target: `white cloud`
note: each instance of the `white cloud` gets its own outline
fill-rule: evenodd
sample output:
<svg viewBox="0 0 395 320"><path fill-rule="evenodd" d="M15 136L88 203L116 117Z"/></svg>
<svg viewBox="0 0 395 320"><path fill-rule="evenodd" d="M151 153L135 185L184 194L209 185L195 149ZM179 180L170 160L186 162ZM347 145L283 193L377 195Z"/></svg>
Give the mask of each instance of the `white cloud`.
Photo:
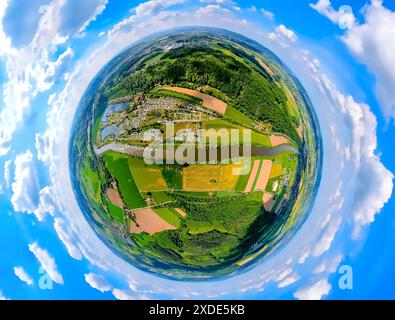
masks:
<svg viewBox="0 0 395 320"><path fill-rule="evenodd" d="M82 1L76 0L68 0L65 4L62 10L62 20L61 33L69 34L78 33L80 34L87 29L88 26L105 10L108 0L86 0Z"/></svg>
<svg viewBox="0 0 395 320"><path fill-rule="evenodd" d="M395 118L395 94L393 89L395 86L395 75L393 71L395 68L395 43L393 40L393 31L395 28L395 12L385 7L381 0L373 0L363 8L362 12L364 21L361 23L355 20L354 15L348 11L334 10L330 0L321 0L311 6L320 13L327 17L334 23L338 24L341 19L347 30L341 38L351 52L360 62L364 64L375 77L376 81L376 95L385 116Z"/></svg>
<svg viewBox="0 0 395 320"><path fill-rule="evenodd" d="M48 212L51 216L55 216L56 210L56 201L54 198L52 188L48 186L47 186L40 190L39 195L39 202L37 207L33 211L35 215L39 221L42 221Z"/></svg>
<svg viewBox="0 0 395 320"><path fill-rule="evenodd" d="M14 269L13 269L16 276L23 282L29 285L33 285L34 281L33 280L29 275L22 267L18 266L19 267L14 267Z"/></svg>
<svg viewBox="0 0 395 320"><path fill-rule="evenodd" d="M322 279L309 286L310 287L305 287L299 290L294 294L295 298L296 298L300 300L319 300L330 292L331 288L332 288L327 279Z"/></svg>
<svg viewBox="0 0 395 320"><path fill-rule="evenodd" d="M395 21L395 12L388 9L383 6L381 1L372 1L371 5L366 6L363 12L364 16L365 22L354 27L346 32L342 39L354 56L362 63L366 65L368 69L376 78L376 95L386 117L395 117L395 73L392 71L395 70L395 43L394 39Z"/></svg>
<svg viewBox="0 0 395 320"><path fill-rule="evenodd" d="M291 285L295 283L299 280L300 280L300 276L296 274L293 274L288 276L278 283L277 287L280 288L284 288Z"/></svg>
<svg viewBox="0 0 395 320"><path fill-rule="evenodd" d="M144 18L164 10L177 4L185 2L187 0L149 0L151 1L144 2L140 4L136 7L134 9L135 14L127 18L116 24L109 30L107 34L109 39L113 39L117 37L121 33L126 32L124 33L130 32L135 24L139 18Z"/></svg>
<svg viewBox="0 0 395 320"><path fill-rule="evenodd" d="M335 10L331 4L331 0L320 0L314 4L310 4L310 7L326 17L334 23L339 25L340 28L345 29L351 29L354 25L356 20L351 7L347 5L344 5L339 8L339 10Z"/></svg>
<svg viewBox="0 0 395 320"><path fill-rule="evenodd" d="M145 2L144 2L140 4L134 9L137 16L146 16L151 15L155 13L158 13L159 11L172 6L178 4L185 2L187 0L153 0Z"/></svg>
<svg viewBox="0 0 395 320"><path fill-rule="evenodd" d="M212 4L216 4L228 6L235 6L236 4L236 2L232 0L199 0L199 2L203 3Z"/></svg>
<svg viewBox="0 0 395 320"><path fill-rule="evenodd" d="M3 21L9 1L1 1L0 8L0 56L4 59L7 78L3 88L3 98L4 106L0 113L0 156L7 154L10 149L9 145L13 135L25 118L26 114L30 112L31 102L41 93L50 89L57 80L62 78L63 73L67 70L68 64L74 54L72 49L68 46L61 55L56 54L72 34L84 30L94 18L104 10L107 0L77 2L73 0L53 1L46 5L41 6L38 13L40 16L37 29L30 43L19 49L13 48L11 39L4 30Z"/></svg>
<svg viewBox="0 0 395 320"><path fill-rule="evenodd" d="M38 183L37 174L32 154L29 150L24 153L17 155L14 163L15 165L14 180L12 184L12 188L13 194L11 198L11 202L15 211L19 211L27 213L33 213L37 207L39 202L39 198Z"/></svg>
<svg viewBox="0 0 395 320"><path fill-rule="evenodd" d="M316 273L325 273L323 272L331 273L335 272L337 270L338 266L343 259L343 257L340 253L340 255L334 257L328 258L324 260L318 265L314 268L313 272Z"/></svg>
<svg viewBox="0 0 395 320"><path fill-rule="evenodd" d="M11 167L12 161L10 160L6 160L4 164L4 178L6 185L7 188L9 188L11 184Z"/></svg>
<svg viewBox="0 0 395 320"><path fill-rule="evenodd" d="M62 241L71 257L77 260L81 260L82 258L82 254L80 250L76 245L70 235L72 232L65 224L63 220L60 218L55 218L54 227L60 240Z"/></svg>
<svg viewBox="0 0 395 320"><path fill-rule="evenodd" d="M338 230L342 220L338 217L334 219L332 219L329 223L329 224L323 232L323 233L314 246L312 250L312 255L316 257L320 256L327 251L328 251L333 241Z"/></svg>
<svg viewBox="0 0 395 320"><path fill-rule="evenodd" d="M0 26L0 42L2 45L0 48L0 55L5 61L6 71L8 78L3 87L3 98L4 106L0 113L0 156L5 154L10 150L8 145L12 138L13 134L23 120L25 115L29 110L31 101L38 93L50 87L45 76L48 68L54 68L53 63L49 61L51 49L55 48L66 40L59 37L57 33L60 17L60 9L64 1L50 3L50 5L41 7L41 16L38 29L31 42L28 46L18 50L11 46L11 41L4 31L2 23ZM6 7L0 7L0 22L2 20Z"/></svg>
<svg viewBox="0 0 395 320"><path fill-rule="evenodd" d="M352 216L355 223L353 237L358 236L361 227L374 221L375 214L378 214L391 197L393 189L393 180L394 176L389 170L385 168L376 152L377 146L377 138L376 133L377 125L377 121L375 116L366 104L356 102L352 96L342 94L330 78L325 74L319 73L319 67L312 68L313 78L321 89L339 109L349 124L349 129L351 133L352 144L349 151L344 154L350 153L349 157L353 160L354 180L347 183L355 183L355 188L352 207ZM333 237L327 237L328 242ZM338 202L342 205L342 200ZM336 230L331 230L333 234ZM309 65L312 63L305 62Z"/></svg>
<svg viewBox="0 0 395 320"><path fill-rule="evenodd" d="M84 275L85 280L91 287L100 291L101 292L106 292L111 290L111 286L108 283L102 276L94 274L95 273L90 273Z"/></svg>
<svg viewBox="0 0 395 320"><path fill-rule="evenodd" d="M202 7L197 10L196 13L197 15L202 16L212 15L219 14L225 14L230 15L231 13L231 11L230 10L219 5L207 5L206 7Z"/></svg>
<svg viewBox="0 0 395 320"><path fill-rule="evenodd" d="M294 43L298 40L296 33L292 30L288 28L285 25L281 24L275 28L274 32L270 32L267 37L271 40L276 41L283 47L288 47L290 43Z"/></svg>
<svg viewBox="0 0 395 320"><path fill-rule="evenodd" d="M263 8L261 8L261 12L264 16L270 20L273 20L275 16L274 13L267 10Z"/></svg>
<svg viewBox="0 0 395 320"><path fill-rule="evenodd" d="M39 262L41 266L53 281L59 284L64 284L64 282L62 274L58 271L58 268L56 263L53 257L49 254L47 250L40 247L36 241L28 246L30 251L31 251Z"/></svg>
<svg viewBox="0 0 395 320"><path fill-rule="evenodd" d="M113 295L116 299L121 300L135 300L135 298L131 292L127 290L113 289L112 292Z"/></svg>

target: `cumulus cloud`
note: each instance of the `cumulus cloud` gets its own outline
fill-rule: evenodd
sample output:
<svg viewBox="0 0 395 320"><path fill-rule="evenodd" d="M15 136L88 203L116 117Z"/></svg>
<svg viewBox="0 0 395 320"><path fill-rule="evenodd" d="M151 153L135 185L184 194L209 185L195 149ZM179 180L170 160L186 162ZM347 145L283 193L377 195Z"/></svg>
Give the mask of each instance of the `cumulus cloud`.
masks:
<svg viewBox="0 0 395 320"><path fill-rule="evenodd" d="M46 215L48 213L53 216L55 216L56 210L56 201L54 198L52 188L49 186L45 187L39 191L39 201L38 205L34 210L33 212L39 221L42 221L43 219Z"/></svg>
<svg viewBox="0 0 395 320"><path fill-rule="evenodd" d="M49 90L62 76L67 69L69 63L74 54L72 49L68 47L61 53L57 54L69 37L75 32L83 31L95 17L104 10L107 0L91 1L59 0L61 1L53 1L48 4L40 6L38 13L40 17L37 23L37 27L30 42L25 46L18 48L13 47L12 40L5 30L3 22L9 3L8 1L1 1L0 8L0 56L4 59L7 78L3 88L3 100L4 106L0 113L0 156L7 154L10 149L9 144L15 131L30 111L31 104L38 94Z"/></svg>
<svg viewBox="0 0 395 320"><path fill-rule="evenodd" d="M67 251L71 257L77 260L81 260L82 258L82 254L79 248L78 247L74 242L71 236L72 233L61 218L55 218L54 225L55 231L56 231L59 238L65 246L67 250Z"/></svg>
<svg viewBox="0 0 395 320"><path fill-rule="evenodd" d="M28 245L29 249L33 254L39 262L41 266L53 281L61 285L64 284L63 276L62 275L59 271L56 263L53 257L49 254L47 250L40 247L37 242Z"/></svg>
<svg viewBox="0 0 395 320"><path fill-rule="evenodd" d="M52 75L53 71L49 73L48 68L54 70L56 62L51 62L50 57L50 49L56 47L60 44L64 43L65 39L60 37L57 33L60 18L59 11L64 1L62 1L41 7L41 16L38 28L30 44L26 47L20 49L16 49L12 47L10 38L5 34L2 23L0 26L0 55L4 58L8 78L3 88L3 98L4 106L0 113L0 156L5 154L10 150L8 145L12 138L13 134L29 110L31 101L37 94L51 87L45 76L46 72ZM0 7L0 21L2 21L6 7Z"/></svg>
<svg viewBox="0 0 395 320"><path fill-rule="evenodd" d="M386 168L381 161L380 157L376 154L377 144L377 121L375 116L370 110L369 106L363 103L356 102L352 96L341 93L333 81L324 73L320 73L319 66L311 69L314 79L322 90L339 109L348 122L351 135L352 143L351 147L346 149L344 153L347 157L351 158L353 162L354 180L347 183L355 183L355 188L352 207L352 216L355 223L353 236L357 237L362 227L374 221L375 214L378 214L391 197L393 189L393 173ZM329 230L329 234L326 238L328 243L334 237L335 228ZM311 60L308 59L307 65L311 65ZM338 201L339 205L344 202ZM322 250L327 246L323 245Z"/></svg>
<svg viewBox="0 0 395 320"><path fill-rule="evenodd" d="M332 288L327 279L321 279L313 284L313 285L306 287L303 288L294 293L295 298L296 298L300 300L319 300L330 292L331 288Z"/></svg>
<svg viewBox="0 0 395 320"><path fill-rule="evenodd" d="M134 9L137 16L146 16L151 15L155 13L157 13L161 10L165 9L174 5L182 3L186 1L187 0L152 0L150 1L144 2L140 4Z"/></svg>
<svg viewBox="0 0 395 320"><path fill-rule="evenodd" d="M353 54L372 72L376 79L376 94L385 115L394 118L395 116L395 95L394 91L395 85L395 75L393 71L395 68L395 43L393 40L393 31L395 28L395 12L388 9L383 6L381 1L375 0L363 10L365 22L356 26L348 31L342 38L344 42Z"/></svg>
<svg viewBox="0 0 395 320"><path fill-rule="evenodd" d="M82 1L78 0L67 0L64 5L61 11L62 21L60 28L60 33L67 35L71 35L75 33L81 33L105 10L108 0L86 0Z"/></svg>
<svg viewBox="0 0 395 320"><path fill-rule="evenodd" d="M95 273L90 273L84 275L85 280L91 287L100 291L101 292L106 292L111 290L111 286L108 283L102 276L94 274Z"/></svg>
<svg viewBox="0 0 395 320"><path fill-rule="evenodd" d="M385 7L382 0L372 0L362 9L363 22L359 22L352 18L350 13L348 21L353 22L347 25L347 30L341 38L351 52L360 62L364 64L371 73L375 76L376 82L376 95L385 116L395 118L395 94L393 89L395 86L395 75L393 71L395 68L395 44L393 40L393 31L395 28L395 12ZM321 0L316 4L311 6L319 12L329 18L332 22L337 23L339 12L335 11L332 7L329 0Z"/></svg>
<svg viewBox="0 0 395 320"><path fill-rule="evenodd" d="M320 239L317 241L312 250L312 255L316 257L320 256L327 251L330 247L333 241L341 223L341 219L339 217L335 217L337 218L331 220L328 225L324 230L322 235Z"/></svg>
<svg viewBox="0 0 395 320"><path fill-rule="evenodd" d="M23 282L29 285L33 285L34 281L33 280L29 275L23 268L24 267L17 266L19 267L14 267L14 269L13 269L16 276L17 277Z"/></svg>
<svg viewBox="0 0 395 320"><path fill-rule="evenodd" d="M268 36L270 40L276 41L283 47L288 47L291 43L295 43L297 40L297 36L295 32L284 25L280 24L275 28L274 32L269 32Z"/></svg>
<svg viewBox="0 0 395 320"><path fill-rule="evenodd" d="M13 193L11 198L11 202L15 211L18 211L35 215L39 221L42 221L48 212L54 217L56 208L56 202L53 197L52 188L47 186L40 190L38 180L36 166L34 162L33 156L30 150L29 150L24 153L17 155L17 156L14 162L15 169L14 174L14 180L12 184L12 189Z"/></svg>
<svg viewBox="0 0 395 320"><path fill-rule="evenodd" d="M225 14L230 15L231 13L231 11L230 10L219 5L207 5L206 7L202 7L197 10L196 13L197 15L202 16L212 15L219 14Z"/></svg>
<svg viewBox="0 0 395 320"><path fill-rule="evenodd" d="M314 4L310 4L310 7L326 17L334 23L339 25L340 28L345 29L349 29L353 27L356 21L356 19L350 6L346 5L340 6L339 10L335 10L332 5L330 0L320 0Z"/></svg>
<svg viewBox="0 0 395 320"><path fill-rule="evenodd" d="M15 168L14 176L14 180L12 184L12 188L13 194L11 198L11 202L15 211L19 211L27 213L33 213L37 207L39 202L39 191L37 175L32 153L29 150L24 153L17 155L17 156L14 162Z"/></svg>
<svg viewBox="0 0 395 320"><path fill-rule="evenodd" d="M386 202L390 199L393 188L393 175L382 163L379 156L375 152L377 148L377 137L376 135L377 121L367 105L357 103L353 97L344 95L338 91L334 83L326 76L321 76L321 85L335 102L339 105L341 110L348 118L352 124L352 133L353 143L351 148L352 158L354 162L357 173L356 179L357 187L355 194L354 210L353 214L355 223L354 236L357 236L361 227L374 221L375 215L380 212Z"/></svg>

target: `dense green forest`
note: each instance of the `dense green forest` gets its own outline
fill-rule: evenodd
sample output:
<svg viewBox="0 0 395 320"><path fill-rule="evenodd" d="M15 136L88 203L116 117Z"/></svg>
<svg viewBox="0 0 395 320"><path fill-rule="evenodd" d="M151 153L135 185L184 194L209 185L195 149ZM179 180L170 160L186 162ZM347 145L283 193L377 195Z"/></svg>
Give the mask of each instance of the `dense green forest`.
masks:
<svg viewBox="0 0 395 320"><path fill-rule="evenodd" d="M232 56L226 55L221 51L210 48L194 47L182 47L164 53L158 61L147 65L142 64L139 70L122 79L118 79L114 85L107 88L106 95L111 99L126 95L130 95L149 91L159 85L183 85L191 83L196 86L208 85L221 91L229 97L228 103L254 119L271 124L273 131L285 134L295 141L301 142L298 136L286 107L287 98L283 90L271 78L254 66L252 58L239 53L245 59L250 58L244 63ZM237 51L236 47L231 51Z"/></svg>
<svg viewBox="0 0 395 320"><path fill-rule="evenodd" d="M163 258L168 258L169 262L187 264L191 266L207 267L222 264L227 264L238 261L251 244L256 242L263 229L270 225L271 214L264 212L260 199L262 195L240 195L221 198L215 197L210 199L206 197L189 195L181 193L175 193L170 195L176 203L173 204L181 207L188 212L188 219L182 220L181 226L176 230L166 231L156 234L151 238L144 235L134 235L136 242L147 251L160 252Z"/></svg>

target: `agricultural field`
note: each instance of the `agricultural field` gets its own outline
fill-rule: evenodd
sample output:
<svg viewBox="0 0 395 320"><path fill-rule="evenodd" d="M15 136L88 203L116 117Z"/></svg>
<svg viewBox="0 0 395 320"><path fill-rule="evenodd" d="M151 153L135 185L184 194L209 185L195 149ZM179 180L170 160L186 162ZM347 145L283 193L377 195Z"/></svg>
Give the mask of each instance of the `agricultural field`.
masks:
<svg viewBox="0 0 395 320"><path fill-rule="evenodd" d="M109 172L113 178L117 182L120 193L127 207L132 209L136 208L140 208L145 206L145 201L141 195L139 190L134 179L130 172L128 158L123 155L112 152L104 154L104 159Z"/></svg>
<svg viewBox="0 0 395 320"><path fill-rule="evenodd" d="M131 157L128 159L129 167L130 171L135 182L140 192L144 192L163 191L168 190L168 187L162 175L161 168L159 167L148 166L145 164L143 159L140 159Z"/></svg>
<svg viewBox="0 0 395 320"><path fill-rule="evenodd" d="M234 189L239 177L238 175L234 174L234 170L241 168L241 164L215 165L191 165L184 169L183 170L183 184L182 191L198 192L213 191L230 190Z"/></svg>

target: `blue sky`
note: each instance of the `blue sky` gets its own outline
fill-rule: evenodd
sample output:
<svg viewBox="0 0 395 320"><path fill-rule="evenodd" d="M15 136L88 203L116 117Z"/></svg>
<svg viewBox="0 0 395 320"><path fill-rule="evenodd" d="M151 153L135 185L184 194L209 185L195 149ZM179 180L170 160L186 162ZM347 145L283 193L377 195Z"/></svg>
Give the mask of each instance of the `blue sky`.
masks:
<svg viewBox="0 0 395 320"><path fill-rule="evenodd" d="M153 298L362 299L395 298L393 286L395 258L394 250L395 204L392 196L395 151L393 147L395 106L395 50L392 37L395 26L395 5L392 1L269 0L265 1L209 0L194 1L182 0L121 1L92 0L86 1L67 0L49 1L8 0L0 3L0 81L2 93L0 99L0 250L0 298L15 299L128 299ZM325 155L322 181L316 203L306 223L286 246L250 271L231 279L206 283L183 283L157 278L136 269L114 255L97 237L83 218L73 196L68 174L67 147L69 132L75 109L85 88L102 66L123 49L149 33L186 25L216 26L241 33L260 42L275 52L291 69L303 83L316 109L323 134ZM339 267L351 266L353 273L353 288L345 291L339 287Z"/></svg>

